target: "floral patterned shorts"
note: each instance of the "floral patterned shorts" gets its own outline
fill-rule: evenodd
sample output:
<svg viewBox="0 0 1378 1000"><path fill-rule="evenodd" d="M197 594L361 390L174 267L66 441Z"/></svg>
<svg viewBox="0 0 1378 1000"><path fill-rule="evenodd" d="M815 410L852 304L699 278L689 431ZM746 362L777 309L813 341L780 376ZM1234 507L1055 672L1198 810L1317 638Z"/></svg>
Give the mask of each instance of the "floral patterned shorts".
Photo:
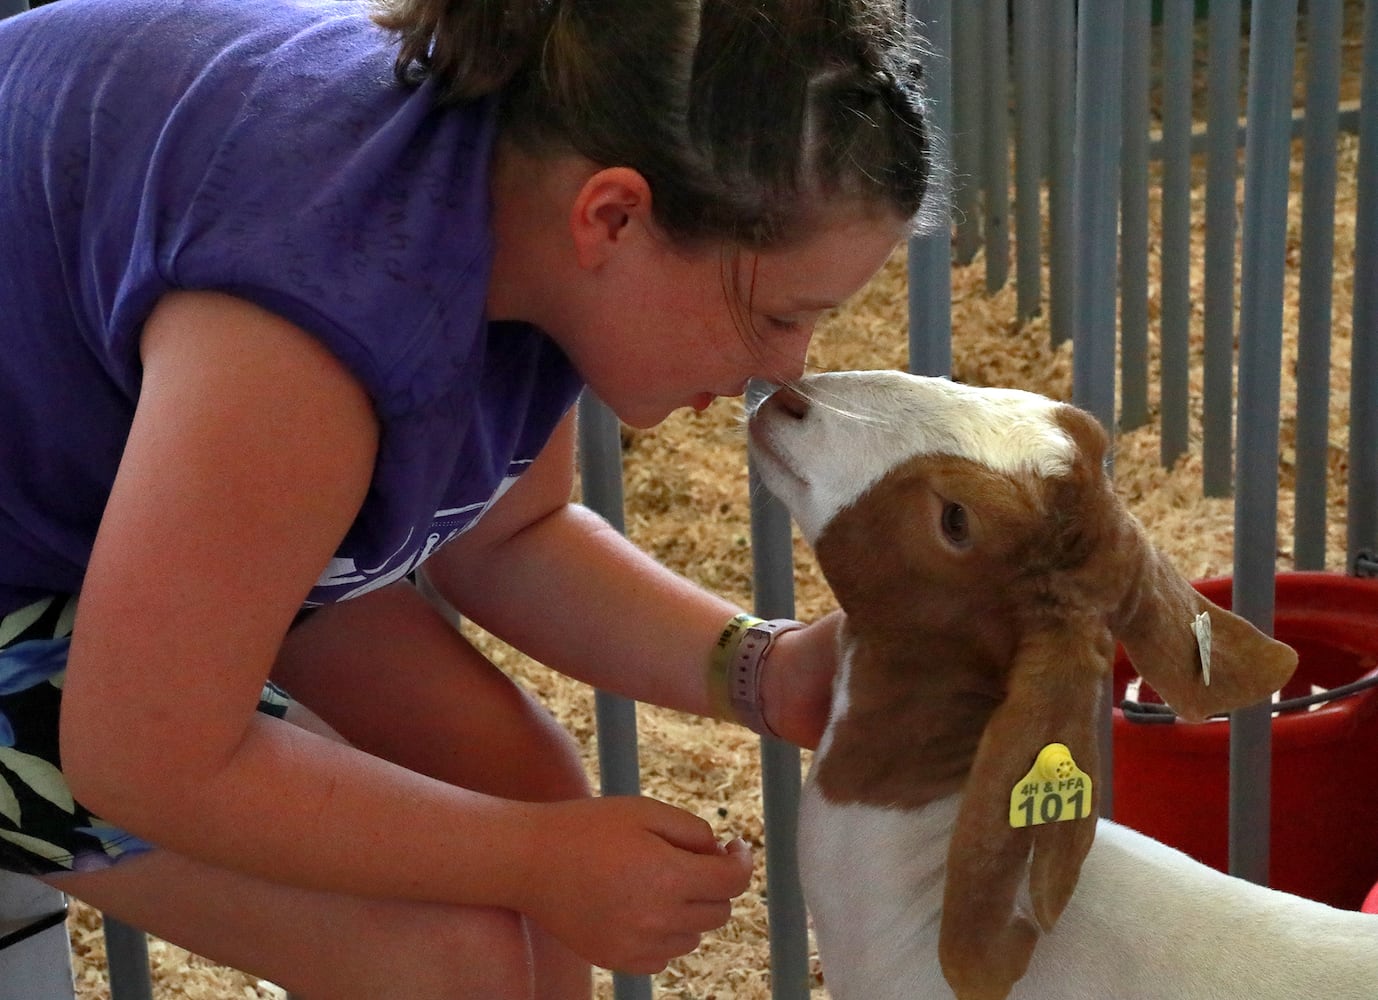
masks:
<svg viewBox="0 0 1378 1000"><path fill-rule="evenodd" d="M95 817L73 798L61 770L58 734L63 682L77 598L52 595L0 618L0 869L38 875L95 870L149 850L152 845ZM282 690L266 682L258 710L281 718L290 701Z"/></svg>

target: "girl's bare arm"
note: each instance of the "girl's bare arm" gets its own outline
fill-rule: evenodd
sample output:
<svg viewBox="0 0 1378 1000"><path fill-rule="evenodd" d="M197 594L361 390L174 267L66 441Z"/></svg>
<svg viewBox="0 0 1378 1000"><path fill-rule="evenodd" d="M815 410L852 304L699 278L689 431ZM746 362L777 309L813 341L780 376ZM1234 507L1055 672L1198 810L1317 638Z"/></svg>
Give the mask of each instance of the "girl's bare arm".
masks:
<svg viewBox="0 0 1378 1000"><path fill-rule="evenodd" d="M663 567L590 510L569 501L572 486L574 421L569 417L531 468L474 528L439 551L424 568L441 593L465 615L539 661L594 686L639 700L706 716L715 713L705 679L712 644L729 617L742 609ZM780 735L806 746L815 746L825 722L835 658L837 617L832 615L808 629L784 635L769 660L764 678L767 717Z"/></svg>
<svg viewBox="0 0 1378 1000"><path fill-rule="evenodd" d="M664 805L642 801L532 805L493 799L432 780L256 712L257 697L293 615L355 516L370 479L378 437L370 403L344 367L301 330L245 302L214 293L180 293L165 298L147 324L143 340L144 380L138 410L83 586L64 696L62 754L74 792L93 812L162 846L222 866L297 885L361 894L502 907L530 913L595 963L648 969L693 946L686 937L722 922L728 900L747 884L742 857L720 851L705 823Z"/></svg>

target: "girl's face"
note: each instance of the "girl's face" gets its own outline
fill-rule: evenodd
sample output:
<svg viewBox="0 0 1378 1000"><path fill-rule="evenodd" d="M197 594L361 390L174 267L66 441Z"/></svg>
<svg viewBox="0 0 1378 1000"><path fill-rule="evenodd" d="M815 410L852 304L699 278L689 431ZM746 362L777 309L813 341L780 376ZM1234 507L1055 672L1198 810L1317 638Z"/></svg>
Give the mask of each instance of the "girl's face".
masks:
<svg viewBox="0 0 1378 1000"><path fill-rule="evenodd" d="M572 359L594 392L626 425L651 427L682 406L702 410L720 396L741 396L750 377L783 383L803 375L809 341L819 318L859 291L887 259L907 230L904 224L892 217L852 217L824 228L805 241L785 249L758 252L711 248L685 255L661 239L646 239L639 254L627 256L609 292L593 311L584 337L576 338Z"/></svg>

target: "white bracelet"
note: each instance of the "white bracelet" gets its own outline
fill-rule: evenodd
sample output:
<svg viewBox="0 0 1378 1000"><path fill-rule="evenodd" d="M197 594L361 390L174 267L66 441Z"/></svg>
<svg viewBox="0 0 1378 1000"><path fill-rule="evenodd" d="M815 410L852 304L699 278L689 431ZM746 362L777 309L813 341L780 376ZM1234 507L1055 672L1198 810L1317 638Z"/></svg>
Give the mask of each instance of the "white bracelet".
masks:
<svg viewBox="0 0 1378 1000"><path fill-rule="evenodd" d="M710 687L715 689L723 708L729 709L731 717L761 735L781 738L766 722L761 685L762 668L778 636L804 627L804 623L790 619L764 620L743 614L734 617L724 629L716 645L710 668Z"/></svg>

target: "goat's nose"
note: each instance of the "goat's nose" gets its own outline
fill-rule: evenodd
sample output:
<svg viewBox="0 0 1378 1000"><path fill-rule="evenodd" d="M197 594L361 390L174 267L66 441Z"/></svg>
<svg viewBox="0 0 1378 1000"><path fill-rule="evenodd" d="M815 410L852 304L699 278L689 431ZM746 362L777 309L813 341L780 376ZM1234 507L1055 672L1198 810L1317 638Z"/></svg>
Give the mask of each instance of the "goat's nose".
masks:
<svg viewBox="0 0 1378 1000"><path fill-rule="evenodd" d="M796 419L801 419L806 416L810 408L810 400L792 386L782 386L769 397L767 403L783 411Z"/></svg>

